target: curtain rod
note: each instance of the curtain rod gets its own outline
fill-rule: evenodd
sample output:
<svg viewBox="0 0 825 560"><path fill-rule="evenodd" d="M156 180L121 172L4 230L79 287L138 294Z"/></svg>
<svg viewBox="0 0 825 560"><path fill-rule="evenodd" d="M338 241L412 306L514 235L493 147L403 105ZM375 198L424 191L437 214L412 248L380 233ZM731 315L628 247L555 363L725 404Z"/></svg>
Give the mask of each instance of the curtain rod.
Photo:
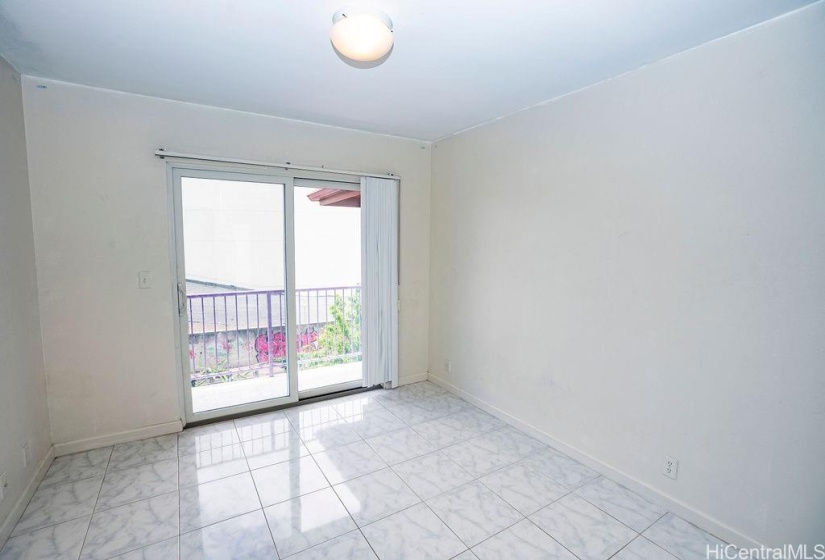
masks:
<svg viewBox="0 0 825 560"><path fill-rule="evenodd" d="M185 153L168 151L160 147L154 154L161 159L168 158L185 159L210 162L240 164L254 166L279 168L287 170L291 169L305 171L331 173L343 175L385 178L400 180L400 176L395 174L389 173L384 174L332 169L324 167L316 167L292 164L291 162L277 163L203 155Z"/></svg>

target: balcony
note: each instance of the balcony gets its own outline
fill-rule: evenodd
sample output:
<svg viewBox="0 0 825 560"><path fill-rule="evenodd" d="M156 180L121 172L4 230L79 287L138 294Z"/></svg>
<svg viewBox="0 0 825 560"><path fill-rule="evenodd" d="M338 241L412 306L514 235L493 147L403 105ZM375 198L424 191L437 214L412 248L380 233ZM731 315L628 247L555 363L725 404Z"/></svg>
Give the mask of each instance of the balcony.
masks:
<svg viewBox="0 0 825 560"><path fill-rule="evenodd" d="M191 377L193 409L197 412L285 396L289 393L286 364L287 360L287 338L286 293L282 290L235 290L210 287L187 282L187 299L189 345L188 358ZM296 290L297 370L299 390L304 391L361 379L360 306L360 286L344 286Z"/></svg>

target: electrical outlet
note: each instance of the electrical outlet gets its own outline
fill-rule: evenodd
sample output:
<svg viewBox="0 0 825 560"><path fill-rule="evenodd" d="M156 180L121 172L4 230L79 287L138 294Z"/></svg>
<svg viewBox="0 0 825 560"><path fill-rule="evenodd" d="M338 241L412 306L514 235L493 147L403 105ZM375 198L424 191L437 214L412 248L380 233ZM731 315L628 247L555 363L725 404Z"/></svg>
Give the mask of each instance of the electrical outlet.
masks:
<svg viewBox="0 0 825 560"><path fill-rule="evenodd" d="M4 501L5 495L5 490L7 486L6 475L6 473L0 473L0 502Z"/></svg>
<svg viewBox="0 0 825 560"><path fill-rule="evenodd" d="M452 369L452 365L450 360L446 360L445 363L445 370L447 373L451 373Z"/></svg>
<svg viewBox="0 0 825 560"><path fill-rule="evenodd" d="M678 459L673 458L666 455L663 462L662 473L663 475L675 480L677 478L678 470Z"/></svg>
<svg viewBox="0 0 825 560"><path fill-rule="evenodd" d="M152 284L152 273L149 271L140 271L139 274L139 289L146 289L151 288Z"/></svg>
<svg viewBox="0 0 825 560"><path fill-rule="evenodd" d="M26 441L25 445L24 445L22 450L23 462L23 468L27 468L31 460L30 445L29 441Z"/></svg>

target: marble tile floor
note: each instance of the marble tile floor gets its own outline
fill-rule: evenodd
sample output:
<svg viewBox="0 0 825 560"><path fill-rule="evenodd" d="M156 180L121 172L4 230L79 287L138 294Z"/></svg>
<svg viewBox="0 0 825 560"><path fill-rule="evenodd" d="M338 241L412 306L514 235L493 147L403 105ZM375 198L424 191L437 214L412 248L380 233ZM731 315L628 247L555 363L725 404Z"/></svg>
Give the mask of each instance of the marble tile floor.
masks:
<svg viewBox="0 0 825 560"><path fill-rule="evenodd" d="M422 382L387 391L375 391L271 413L188 429L184 432L56 458L0 553L0 560L21 559L327 559L445 559L673 560L705 559L705 547L722 541L572 459L430 383Z"/></svg>

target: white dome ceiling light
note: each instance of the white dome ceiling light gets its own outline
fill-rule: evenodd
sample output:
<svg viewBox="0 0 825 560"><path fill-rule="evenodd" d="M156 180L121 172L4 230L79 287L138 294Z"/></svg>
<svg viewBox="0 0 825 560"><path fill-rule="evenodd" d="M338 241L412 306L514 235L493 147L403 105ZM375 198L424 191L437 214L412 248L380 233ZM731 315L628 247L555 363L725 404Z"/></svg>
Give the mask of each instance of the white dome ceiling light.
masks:
<svg viewBox="0 0 825 560"><path fill-rule="evenodd" d="M332 44L341 55L351 60L359 62L374 62L385 56L391 49L393 44L392 21L387 14L380 11L361 8L345 8L335 13L333 17L333 25L330 36Z"/></svg>

